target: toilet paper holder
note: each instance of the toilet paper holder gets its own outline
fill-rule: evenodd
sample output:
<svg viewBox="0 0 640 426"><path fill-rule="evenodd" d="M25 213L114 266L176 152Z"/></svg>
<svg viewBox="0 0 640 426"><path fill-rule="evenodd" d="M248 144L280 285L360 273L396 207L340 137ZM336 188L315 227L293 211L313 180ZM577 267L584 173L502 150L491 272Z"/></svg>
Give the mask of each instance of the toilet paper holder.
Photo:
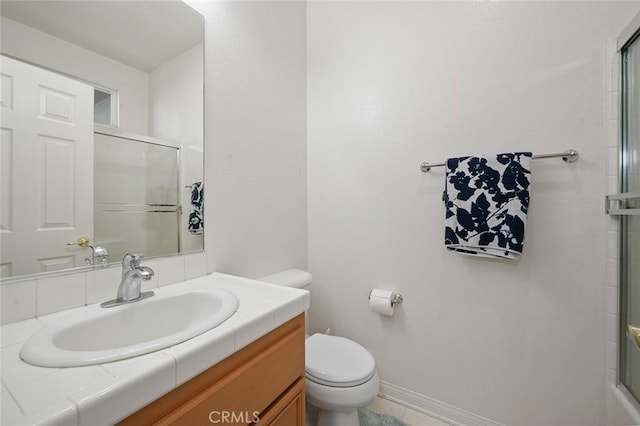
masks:
<svg viewBox="0 0 640 426"><path fill-rule="evenodd" d="M403 303L404 300L402 295L398 293L393 292L391 298L391 305L392 307ZM373 290L369 291L368 299L371 299L371 294Z"/></svg>

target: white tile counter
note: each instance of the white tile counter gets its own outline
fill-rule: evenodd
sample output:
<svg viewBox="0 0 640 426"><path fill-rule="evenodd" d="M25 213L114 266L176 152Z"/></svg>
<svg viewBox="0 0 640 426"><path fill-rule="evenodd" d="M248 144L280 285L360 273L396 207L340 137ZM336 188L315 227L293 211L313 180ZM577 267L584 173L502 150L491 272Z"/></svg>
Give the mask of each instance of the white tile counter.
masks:
<svg viewBox="0 0 640 426"><path fill-rule="evenodd" d="M153 353L115 362L98 365L68 368L47 368L30 365L20 359L19 352L24 342L45 324L80 308L0 326L1 394L2 425L106 425L115 423L145 406L289 320L308 309L310 304L309 291L277 286L223 274L215 273L210 275L178 283L155 291L183 289L221 288L235 293L240 303L237 312L219 326L185 342Z"/></svg>

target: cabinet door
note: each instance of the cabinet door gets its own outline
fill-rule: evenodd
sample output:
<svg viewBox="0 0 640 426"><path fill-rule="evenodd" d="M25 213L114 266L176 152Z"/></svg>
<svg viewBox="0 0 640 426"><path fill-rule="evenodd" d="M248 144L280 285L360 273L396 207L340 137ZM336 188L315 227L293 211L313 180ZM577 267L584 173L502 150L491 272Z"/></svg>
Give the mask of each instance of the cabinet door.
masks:
<svg viewBox="0 0 640 426"><path fill-rule="evenodd" d="M304 378L300 378L296 383L289 388L286 393L281 396L273 405L260 416L259 422L254 423L254 425L281 426L305 426L305 409L304 386Z"/></svg>
<svg viewBox="0 0 640 426"><path fill-rule="evenodd" d="M212 424L224 424L228 426L247 426L254 420L255 413L260 413L259 426L267 424L262 418L274 420L278 418L281 411L284 417L280 425L304 425L304 366L305 354L304 315L301 314L187 382L125 419L119 424L124 426L155 425L188 426ZM290 403L294 414L285 412ZM289 418L302 419L299 423ZM298 402L292 403L298 398Z"/></svg>

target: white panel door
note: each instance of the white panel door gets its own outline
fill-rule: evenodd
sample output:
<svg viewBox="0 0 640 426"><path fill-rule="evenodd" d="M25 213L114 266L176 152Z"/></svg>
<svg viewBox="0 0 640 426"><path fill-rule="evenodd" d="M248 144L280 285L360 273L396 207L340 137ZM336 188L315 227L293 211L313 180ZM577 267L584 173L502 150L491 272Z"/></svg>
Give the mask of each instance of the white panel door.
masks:
<svg viewBox="0 0 640 426"><path fill-rule="evenodd" d="M2 276L27 274L68 268L82 265L90 250L66 245L84 235L92 237L93 228L93 87L55 73L0 55L1 93L1 129L0 172L1 186L0 229Z"/></svg>

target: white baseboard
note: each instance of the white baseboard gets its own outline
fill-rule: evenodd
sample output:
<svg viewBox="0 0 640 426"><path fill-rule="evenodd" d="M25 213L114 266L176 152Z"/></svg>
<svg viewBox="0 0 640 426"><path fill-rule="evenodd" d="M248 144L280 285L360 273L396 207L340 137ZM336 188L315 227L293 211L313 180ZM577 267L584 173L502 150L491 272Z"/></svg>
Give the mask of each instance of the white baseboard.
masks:
<svg viewBox="0 0 640 426"><path fill-rule="evenodd" d="M379 396L425 414L456 426L505 426L505 425L439 401L381 380Z"/></svg>

